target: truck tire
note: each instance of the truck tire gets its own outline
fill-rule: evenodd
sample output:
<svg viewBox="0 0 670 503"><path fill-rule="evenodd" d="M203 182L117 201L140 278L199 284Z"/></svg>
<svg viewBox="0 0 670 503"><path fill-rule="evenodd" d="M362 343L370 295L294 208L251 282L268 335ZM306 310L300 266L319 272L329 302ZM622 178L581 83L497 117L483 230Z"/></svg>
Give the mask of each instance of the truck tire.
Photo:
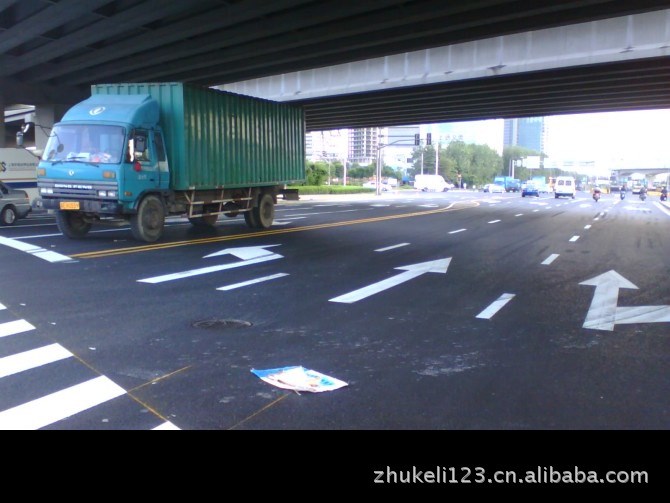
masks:
<svg viewBox="0 0 670 503"><path fill-rule="evenodd" d="M244 218L246 223L249 228L254 229L258 228L258 222L255 216L254 210L256 209L252 208L251 210L247 211L244 212Z"/></svg>
<svg viewBox="0 0 670 503"><path fill-rule="evenodd" d="M189 222L195 227L200 228L209 228L214 227L218 219L218 215L205 215L207 216L189 218Z"/></svg>
<svg viewBox="0 0 670 503"><path fill-rule="evenodd" d="M165 223L165 209L160 199L152 194L144 198L140 203L136 214L131 217L131 230L134 238L139 241L150 242L154 242L158 240L162 237Z"/></svg>
<svg viewBox="0 0 670 503"><path fill-rule="evenodd" d="M0 215L0 223L4 226L9 226L14 225L17 218L17 214L13 206L6 206L2 211Z"/></svg>
<svg viewBox="0 0 670 503"><path fill-rule="evenodd" d="M86 222L82 214L78 212L66 211L56 211L56 220L58 228L62 234L71 239L78 239L84 237L89 231L91 227L90 223Z"/></svg>
<svg viewBox="0 0 670 503"><path fill-rule="evenodd" d="M275 211L273 198L271 194L267 193L264 193L259 197L258 206L253 208L252 212L257 223L257 228L267 229L270 228L274 220Z"/></svg>

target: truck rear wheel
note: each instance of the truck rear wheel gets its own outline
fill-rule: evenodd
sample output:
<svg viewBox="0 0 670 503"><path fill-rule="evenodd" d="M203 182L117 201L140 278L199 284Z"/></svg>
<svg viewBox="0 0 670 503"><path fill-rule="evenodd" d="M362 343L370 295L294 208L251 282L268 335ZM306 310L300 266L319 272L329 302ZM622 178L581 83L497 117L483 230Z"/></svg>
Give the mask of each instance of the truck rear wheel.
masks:
<svg viewBox="0 0 670 503"><path fill-rule="evenodd" d="M136 214L131 217L131 230L134 238L139 241L150 242L154 242L162 237L165 223L165 210L163 205L159 198L150 194L144 198L140 203Z"/></svg>
<svg viewBox="0 0 670 503"><path fill-rule="evenodd" d="M253 208L252 212L257 223L256 227L265 229L270 228L274 220L275 209L274 206L274 201L272 195L268 193L263 193L259 199L258 206Z"/></svg>
<svg viewBox="0 0 670 503"><path fill-rule="evenodd" d="M89 231L91 227L90 223L86 222L82 214L78 212L66 211L56 211L56 220L58 228L62 234L71 239L76 239L84 237Z"/></svg>

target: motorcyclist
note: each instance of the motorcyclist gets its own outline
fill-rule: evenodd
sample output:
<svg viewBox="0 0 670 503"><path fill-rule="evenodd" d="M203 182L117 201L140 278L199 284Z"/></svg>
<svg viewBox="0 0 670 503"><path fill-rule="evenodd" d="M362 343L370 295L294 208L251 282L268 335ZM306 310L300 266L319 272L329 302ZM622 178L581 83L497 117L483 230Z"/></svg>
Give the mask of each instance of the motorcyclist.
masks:
<svg viewBox="0 0 670 503"><path fill-rule="evenodd" d="M596 185L593 189L593 198L596 202L600 199L601 193L601 191L599 187L597 186Z"/></svg>
<svg viewBox="0 0 670 503"><path fill-rule="evenodd" d="M642 186L640 189L639 196L641 200L644 200L646 197L647 190L646 187Z"/></svg>
<svg viewBox="0 0 670 503"><path fill-rule="evenodd" d="M661 190L661 199L662 201L666 201L667 199L667 187L665 186L663 186Z"/></svg>
<svg viewBox="0 0 670 503"><path fill-rule="evenodd" d="M620 198L623 199L627 196L626 195L627 188L625 184L621 186L620 191Z"/></svg>

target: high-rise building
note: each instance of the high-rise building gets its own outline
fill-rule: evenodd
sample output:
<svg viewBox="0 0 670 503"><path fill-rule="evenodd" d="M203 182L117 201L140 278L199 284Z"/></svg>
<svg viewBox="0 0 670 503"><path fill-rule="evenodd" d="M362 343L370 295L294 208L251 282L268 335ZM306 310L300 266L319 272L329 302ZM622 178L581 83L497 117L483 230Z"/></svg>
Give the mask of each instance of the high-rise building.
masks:
<svg viewBox="0 0 670 503"><path fill-rule="evenodd" d="M503 142L503 146L519 146L541 153L545 151L546 130L544 117L527 118L507 119L504 121Z"/></svg>
<svg viewBox="0 0 670 503"><path fill-rule="evenodd" d="M380 128L362 128L358 129L353 129L349 131L349 135L348 160L352 163L357 163L361 165L368 165L377 161L380 131Z"/></svg>

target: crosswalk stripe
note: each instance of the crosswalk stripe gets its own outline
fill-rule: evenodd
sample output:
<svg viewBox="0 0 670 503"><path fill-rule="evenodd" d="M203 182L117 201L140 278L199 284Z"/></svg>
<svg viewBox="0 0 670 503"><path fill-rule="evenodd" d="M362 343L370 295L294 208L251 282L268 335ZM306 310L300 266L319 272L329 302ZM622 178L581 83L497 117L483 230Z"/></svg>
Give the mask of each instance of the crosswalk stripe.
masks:
<svg viewBox="0 0 670 503"><path fill-rule="evenodd" d="M0 378L4 377L67 358L73 355L59 344L52 344L46 346L8 356L0 359Z"/></svg>
<svg viewBox="0 0 670 503"><path fill-rule="evenodd" d="M122 395L126 393L125 390L106 377L101 376L82 383L6 410L0 413L0 430L33 430L41 428Z"/></svg>
<svg viewBox="0 0 670 503"><path fill-rule="evenodd" d="M152 429L157 431L160 430L181 430L177 426L172 423L168 421L167 421Z"/></svg>
<svg viewBox="0 0 670 503"><path fill-rule="evenodd" d="M3 337L35 329L33 325L29 323L25 320L21 319L22 320L17 320L0 324L0 337Z"/></svg>

